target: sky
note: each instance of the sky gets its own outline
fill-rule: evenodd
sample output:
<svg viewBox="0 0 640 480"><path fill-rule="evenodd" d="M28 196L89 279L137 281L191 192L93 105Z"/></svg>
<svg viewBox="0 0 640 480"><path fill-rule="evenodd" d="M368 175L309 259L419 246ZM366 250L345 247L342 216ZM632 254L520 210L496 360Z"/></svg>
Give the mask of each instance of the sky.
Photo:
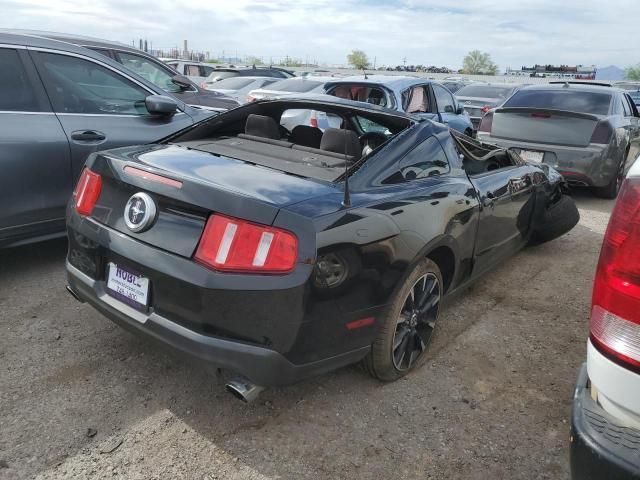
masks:
<svg viewBox="0 0 640 480"><path fill-rule="evenodd" d="M613 64L623 67L640 62L640 43L637 37L640 1L628 0L366 0L91 0L0 0L1 27L43 30L92 36L128 43L144 37L156 48L169 48L182 45L182 40L188 40L190 48L220 56L251 55L275 61L286 56L328 64L345 64L347 54L353 49L361 49L379 66L407 63L459 68L466 53L474 48L489 53L501 70L539 63L607 66Z"/></svg>

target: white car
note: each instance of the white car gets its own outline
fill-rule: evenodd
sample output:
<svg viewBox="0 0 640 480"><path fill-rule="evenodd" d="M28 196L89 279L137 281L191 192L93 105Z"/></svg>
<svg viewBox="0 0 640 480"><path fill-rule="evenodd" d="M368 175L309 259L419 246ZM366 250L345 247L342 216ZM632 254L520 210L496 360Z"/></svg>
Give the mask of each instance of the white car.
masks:
<svg viewBox="0 0 640 480"><path fill-rule="evenodd" d="M586 364L582 367L574 395L571 436L571 467L573 479L615 479L640 478L640 161L636 160L623 183L604 238L594 283Z"/></svg>
<svg viewBox="0 0 640 480"><path fill-rule="evenodd" d="M268 77L251 77L239 76L227 78L220 80L215 79L216 73L213 73L200 85L202 88L220 93L233 98L242 104L246 102L246 98L248 93L253 90L263 88L278 81L278 78Z"/></svg>
<svg viewBox="0 0 640 480"><path fill-rule="evenodd" d="M213 72L215 71L215 67L212 65L207 63L184 60L174 60L165 61L165 63L175 69L178 73L186 76L195 83L199 85Z"/></svg>
<svg viewBox="0 0 640 480"><path fill-rule="evenodd" d="M337 80L333 77L309 76L303 77L295 77L281 80L270 85L266 88L263 88L250 91L247 97L247 101L252 101L262 99L279 97L292 95L318 93L324 93L324 87L325 83L332 80Z"/></svg>

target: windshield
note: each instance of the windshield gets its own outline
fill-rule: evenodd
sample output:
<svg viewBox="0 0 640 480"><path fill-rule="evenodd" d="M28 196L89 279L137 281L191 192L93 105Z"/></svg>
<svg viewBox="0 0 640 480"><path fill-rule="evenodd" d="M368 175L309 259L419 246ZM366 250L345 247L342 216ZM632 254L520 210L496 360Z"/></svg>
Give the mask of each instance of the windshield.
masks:
<svg viewBox="0 0 640 480"><path fill-rule="evenodd" d="M586 91L572 90L564 88L560 90L522 90L518 92L505 103L503 107L519 107L544 108L600 115L607 115L609 111L609 107L612 94Z"/></svg>
<svg viewBox="0 0 640 480"><path fill-rule="evenodd" d="M223 89L236 90L241 89L256 81L254 78L240 77L231 77L215 82L215 88L219 89Z"/></svg>
<svg viewBox="0 0 640 480"><path fill-rule="evenodd" d="M314 89L323 85L324 82L322 82L304 79L288 79L280 81L274 83L268 87L269 90L276 91L293 92L300 93L309 92Z"/></svg>
<svg viewBox="0 0 640 480"><path fill-rule="evenodd" d="M513 91L515 87L509 86L500 86L478 85L469 85L460 89L456 92L456 96L466 97L489 98L495 98L506 99Z"/></svg>
<svg viewBox="0 0 640 480"><path fill-rule="evenodd" d="M176 93L181 91L180 87L173 82L172 78L175 74L145 57L138 55L122 52L117 52L121 64L128 68L147 80L164 90L171 93Z"/></svg>

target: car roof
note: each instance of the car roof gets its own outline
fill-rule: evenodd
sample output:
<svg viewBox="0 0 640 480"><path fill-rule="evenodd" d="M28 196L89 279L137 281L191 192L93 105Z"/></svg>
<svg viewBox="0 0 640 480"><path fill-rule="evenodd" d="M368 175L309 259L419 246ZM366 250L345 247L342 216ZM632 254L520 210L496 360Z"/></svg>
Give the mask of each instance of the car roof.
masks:
<svg viewBox="0 0 640 480"><path fill-rule="evenodd" d="M138 75L136 73L102 54L72 43L67 42L33 34L21 34L0 29L0 44L43 48L78 54L108 65L112 68L125 74L133 78L139 83L144 85L150 90L156 94L169 96L178 102L181 108L184 108L184 102L169 94L161 90L157 86Z"/></svg>
<svg viewBox="0 0 640 480"><path fill-rule="evenodd" d="M582 83L552 83L548 84L527 85L520 90L554 90L583 91L603 93L610 93L623 91L621 89L608 86L586 84Z"/></svg>
<svg viewBox="0 0 640 480"><path fill-rule="evenodd" d="M342 78L332 79L331 84L339 84L352 83L378 85L382 85L395 90L399 90L418 84L438 83L433 80L426 78L407 76L383 75L366 75L366 79L364 75L351 76Z"/></svg>
<svg viewBox="0 0 640 480"><path fill-rule="evenodd" d="M52 32L35 30L5 29L0 29L0 33L5 33L50 39L82 46L86 46L108 48L129 51L139 54L150 55L145 52L120 42L112 41L88 36L74 35L56 32Z"/></svg>
<svg viewBox="0 0 640 480"><path fill-rule="evenodd" d="M512 88L521 87L524 85L520 83L492 82L473 82L468 84L463 87L463 88L469 86L481 86L479 87L486 86L491 87L508 88Z"/></svg>

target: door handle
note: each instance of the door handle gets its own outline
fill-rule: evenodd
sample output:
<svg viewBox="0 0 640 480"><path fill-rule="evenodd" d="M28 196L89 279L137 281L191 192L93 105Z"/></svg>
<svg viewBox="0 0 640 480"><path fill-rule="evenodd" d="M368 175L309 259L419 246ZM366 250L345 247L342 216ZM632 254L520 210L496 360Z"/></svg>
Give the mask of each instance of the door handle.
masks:
<svg viewBox="0 0 640 480"><path fill-rule="evenodd" d="M83 142L97 142L102 141L106 139L106 135L101 132L90 130L82 130L76 131L71 133L71 139L76 141Z"/></svg>

